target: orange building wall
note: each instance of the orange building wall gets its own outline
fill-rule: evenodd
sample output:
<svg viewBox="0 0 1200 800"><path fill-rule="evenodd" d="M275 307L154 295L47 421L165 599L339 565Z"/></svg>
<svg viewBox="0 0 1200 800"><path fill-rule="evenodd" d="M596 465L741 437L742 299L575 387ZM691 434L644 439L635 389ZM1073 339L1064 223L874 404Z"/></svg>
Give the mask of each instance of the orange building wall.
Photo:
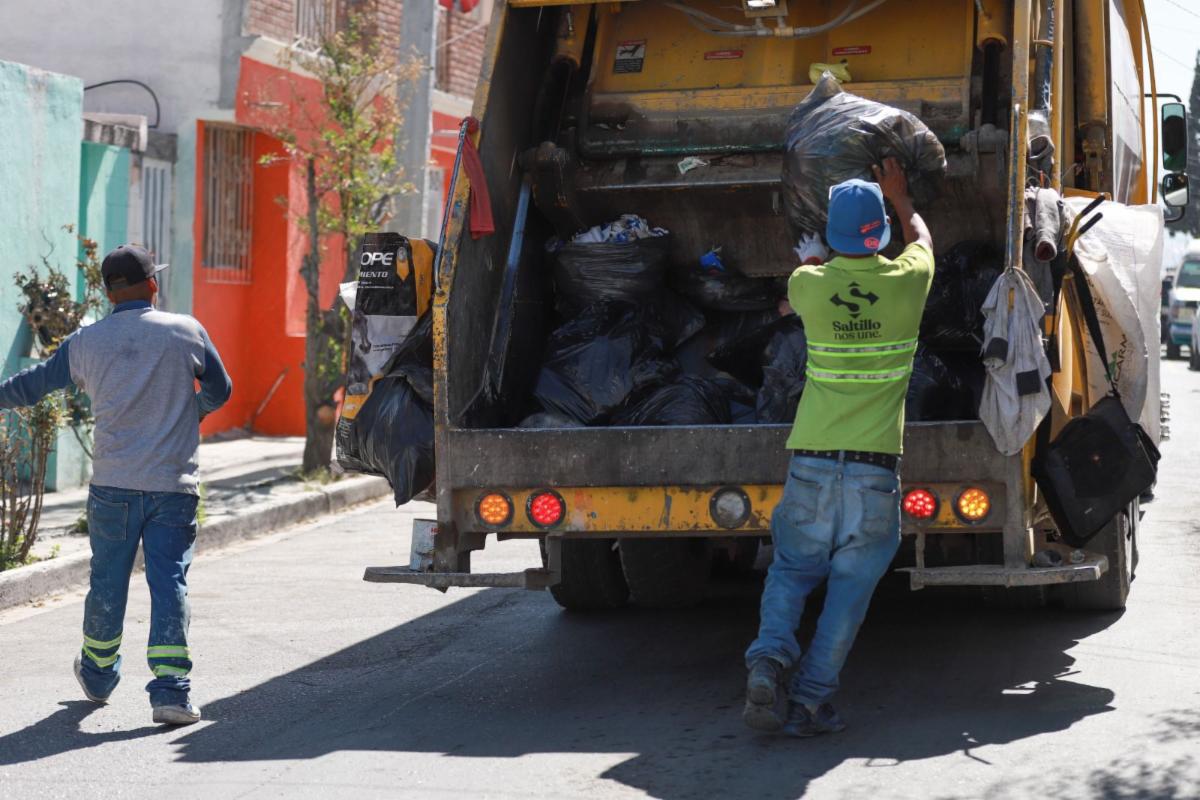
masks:
<svg viewBox="0 0 1200 800"><path fill-rule="evenodd" d="M204 421L201 431L204 436L234 428L251 427L256 432L271 435L304 435L303 373L306 294L299 270L308 242L299 221L306 208L304 169L284 159L267 165L260 163L262 156L285 156L281 142L264 132L254 134L255 173L253 187L251 278L250 284L210 283L202 266L203 158L197 158L196 205L193 304L195 317L206 327L233 380L234 390L229 403ZM243 57L235 121L251 127L274 127L274 121L263 116L262 108L278 108L272 103L255 102L255 98L307 95L310 99L316 82ZM323 309L332 307L345 266L340 237L330 237L325 245L321 268L320 298ZM201 122L197 137L198 153L203 153L204 126ZM290 118L296 110L284 109Z"/></svg>

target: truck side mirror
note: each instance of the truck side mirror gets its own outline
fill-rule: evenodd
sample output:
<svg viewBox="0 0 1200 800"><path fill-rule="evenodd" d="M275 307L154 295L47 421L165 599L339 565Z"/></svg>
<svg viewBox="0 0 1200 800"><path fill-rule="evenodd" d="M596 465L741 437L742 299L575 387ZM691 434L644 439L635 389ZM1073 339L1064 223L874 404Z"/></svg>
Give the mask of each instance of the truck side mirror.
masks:
<svg viewBox="0 0 1200 800"><path fill-rule="evenodd" d="M1165 221L1169 222L1175 222L1182 218L1190 201L1190 191L1188 175L1182 173L1168 173L1162 180L1161 192L1164 205L1171 211L1178 213Z"/></svg>
<svg viewBox="0 0 1200 800"><path fill-rule="evenodd" d="M1163 104L1161 114L1162 118L1161 139L1163 154L1163 168L1171 172L1183 172L1187 169L1188 156L1187 114L1183 104L1173 102Z"/></svg>

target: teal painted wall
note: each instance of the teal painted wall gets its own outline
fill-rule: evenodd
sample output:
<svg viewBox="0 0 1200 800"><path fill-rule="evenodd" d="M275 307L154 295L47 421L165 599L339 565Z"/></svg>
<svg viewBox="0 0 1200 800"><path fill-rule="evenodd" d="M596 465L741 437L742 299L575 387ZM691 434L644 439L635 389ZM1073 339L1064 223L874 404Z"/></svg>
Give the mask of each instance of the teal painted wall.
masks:
<svg viewBox="0 0 1200 800"><path fill-rule="evenodd" d="M79 228L81 233L97 242L100 257L126 241L129 206L130 168L130 151L123 148L84 141L81 146L81 166L79 180Z"/></svg>
<svg viewBox="0 0 1200 800"><path fill-rule="evenodd" d="M30 335L17 309L21 299L12 276L34 265L41 267L44 258L75 280L76 239L62 227L79 221L82 114L82 82L75 78L0 60L0 185L5 193L0 205L0 252L4 261L0 269L0 349L5 377L18 370L30 347ZM57 456L48 483L51 489L77 485L87 480L88 464L69 430L60 437Z"/></svg>

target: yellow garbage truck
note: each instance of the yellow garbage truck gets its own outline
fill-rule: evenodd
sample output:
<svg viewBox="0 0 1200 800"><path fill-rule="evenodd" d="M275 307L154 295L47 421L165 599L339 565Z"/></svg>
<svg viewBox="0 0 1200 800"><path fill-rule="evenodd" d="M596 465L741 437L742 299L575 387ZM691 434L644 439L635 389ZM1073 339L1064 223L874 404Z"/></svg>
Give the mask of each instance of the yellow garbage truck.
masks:
<svg viewBox="0 0 1200 800"><path fill-rule="evenodd" d="M938 252L962 241L990 241L1004 256L1004 266L1023 268L1025 188L1033 179L1069 198L1107 196L1109 204L1148 205L1183 206L1188 192L1177 135L1182 105L1157 102L1146 12L1139 0L496 0L473 115L478 124L464 124L434 270L433 319L436 519L415 528L412 564L368 568L364 579L434 587L501 586L548 589L562 607L578 610L683 604L699 599L716 562L745 567L768 535L787 469L787 424L520 427L554 316L547 239L634 213L670 231L671 261L694 264L717 242L747 275L785 277L797 266L781 186L785 123L827 69L843 81L844 91L913 113L935 134L946 150L946 173L938 192L919 208L931 227ZM1036 436L1017 455L1003 455L979 418L907 423L902 464L904 541L893 568L907 572L912 587L978 586L1003 599L1058 594L1070 608L1123 608L1134 568L1140 511L1136 502L1082 549L1064 544L1032 477ZM1053 432L1099 399L1089 389L1085 326L1073 309L1069 278L1052 315ZM473 573L470 555L494 540L539 539L543 560L518 573ZM496 232L483 236L472 221L472 193L487 191ZM1035 176L1030 166L1051 143L1057 156L1049 170ZM1159 397L1153 394L1147 412L1157 420ZM1155 342L1144 358L1159 359Z"/></svg>

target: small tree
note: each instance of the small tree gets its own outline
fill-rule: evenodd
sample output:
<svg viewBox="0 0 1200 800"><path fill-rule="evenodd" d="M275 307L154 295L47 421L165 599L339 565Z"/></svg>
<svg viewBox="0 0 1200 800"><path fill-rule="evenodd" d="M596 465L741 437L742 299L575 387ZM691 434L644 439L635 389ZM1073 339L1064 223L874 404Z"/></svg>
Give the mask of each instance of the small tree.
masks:
<svg viewBox="0 0 1200 800"><path fill-rule="evenodd" d="M83 429L90 429L92 420L85 395L73 389L64 396L56 392L29 408L6 413L0 421L0 571L27 563L40 526L47 470L59 430L65 423L69 424L87 455L91 455ZM18 309L29 326L39 353L49 358L89 315L100 311L105 304L95 242L79 236L82 253L76 263L83 285L83 300L76 301L68 277L51 263L50 255L42 257L42 267L33 266L13 277L24 298Z"/></svg>
<svg viewBox="0 0 1200 800"><path fill-rule="evenodd" d="M369 4L347 15L340 30L321 39L314 51L290 50L284 65L290 68L291 105L276 110L291 115L265 127L282 142L287 160L304 170L306 210L299 218L308 243L300 268L306 292L305 400L306 430L303 470L307 474L328 469L332 452L334 394L343 383L349 340L348 314L343 306L320 307L320 263L326 247L333 238L341 242L341 252L328 254L343 259L342 282L355 280L357 273L352 254L361 235L378 227L391 216L392 196L409 188L395 159L395 142L403 119L396 92L400 83L413 79L421 67L415 60L400 64L394 53L385 51L370 25ZM321 90L316 98L304 91L303 77L295 76L296 68L315 79ZM262 163L273 163L278 157L266 156Z"/></svg>

